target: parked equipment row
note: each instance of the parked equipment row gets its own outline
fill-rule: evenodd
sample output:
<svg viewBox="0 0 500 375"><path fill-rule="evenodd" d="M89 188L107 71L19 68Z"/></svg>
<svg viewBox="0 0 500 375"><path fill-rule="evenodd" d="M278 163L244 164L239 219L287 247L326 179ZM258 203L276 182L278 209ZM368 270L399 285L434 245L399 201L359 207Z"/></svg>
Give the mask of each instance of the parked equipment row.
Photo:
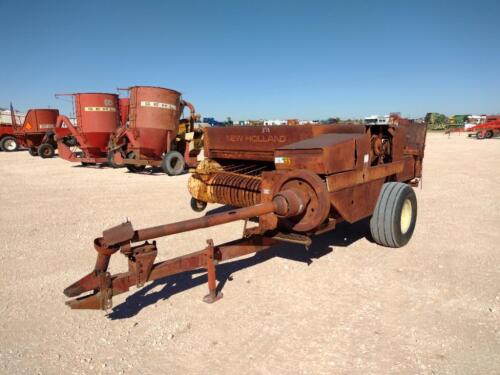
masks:
<svg viewBox="0 0 500 375"><path fill-rule="evenodd" d="M0 146L6 151L14 151L17 147L17 143L30 150L31 156L39 155L44 158L52 157L57 149L60 157L71 162L79 162L83 165L106 164L116 168L125 166L132 172L142 172L147 166L161 167L164 172L170 175L177 175L183 172L186 166L194 167L202 142L202 131L194 129L194 124L197 117L194 106L181 98L181 92L159 87L135 86L126 89L129 93L129 98L119 98L117 94L109 93L89 93L57 94L56 97L67 95L73 98L74 111L76 118L74 122L54 109L42 109L30 110L22 126L17 126L12 108L13 134L0 139ZM185 107L189 107L190 115L186 118L182 118Z"/></svg>

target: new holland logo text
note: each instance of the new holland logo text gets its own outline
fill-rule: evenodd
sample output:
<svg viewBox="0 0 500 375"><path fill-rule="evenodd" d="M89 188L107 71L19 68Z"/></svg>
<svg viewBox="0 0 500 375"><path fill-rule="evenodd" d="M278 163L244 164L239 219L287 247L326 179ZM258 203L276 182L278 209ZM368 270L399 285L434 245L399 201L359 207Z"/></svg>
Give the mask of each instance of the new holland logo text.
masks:
<svg viewBox="0 0 500 375"><path fill-rule="evenodd" d="M267 134L265 135L245 135L247 136L239 135L230 135L226 136L226 140L230 142L239 142L262 143L282 143L286 142L287 137L284 135L275 135Z"/></svg>
<svg viewBox="0 0 500 375"><path fill-rule="evenodd" d="M84 107L85 111L94 111L111 112L116 112L116 108L114 107Z"/></svg>
<svg viewBox="0 0 500 375"><path fill-rule="evenodd" d="M39 128L42 129L47 129L54 128L55 125L53 124L39 124Z"/></svg>
<svg viewBox="0 0 500 375"><path fill-rule="evenodd" d="M165 109L176 110L177 107L173 104L167 103L158 102L150 101L141 101L141 106L144 107L151 107Z"/></svg>

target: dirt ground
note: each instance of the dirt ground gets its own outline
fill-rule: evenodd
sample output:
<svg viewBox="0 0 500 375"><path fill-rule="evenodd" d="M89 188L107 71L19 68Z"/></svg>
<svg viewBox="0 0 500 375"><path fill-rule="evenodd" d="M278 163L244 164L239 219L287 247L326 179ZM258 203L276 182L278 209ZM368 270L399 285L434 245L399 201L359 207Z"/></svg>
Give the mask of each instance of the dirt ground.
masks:
<svg viewBox="0 0 500 375"><path fill-rule="evenodd" d="M206 374L500 374L500 139L479 141L456 135L429 134L424 165L423 189L418 189L418 222L413 238L407 246L398 250L381 247L365 239L366 221L353 226L340 225L337 231L316 238L309 252L297 245L284 245L261 255L244 257L218 267L224 298L211 306L201 301L207 290L204 272L193 272L165 279L114 298L114 308L107 312L68 309L62 289L92 270L96 254L91 243L105 229L130 218L135 229L200 216L191 211L186 187L188 176L134 175L122 169L86 168L58 159L45 160L29 156L27 152L0 153L0 267L0 372L6 374L102 373L107 374ZM243 223L239 222L159 240L159 260L204 248L208 237L219 243L240 237ZM126 258L117 254L111 265L111 272L126 270Z"/></svg>

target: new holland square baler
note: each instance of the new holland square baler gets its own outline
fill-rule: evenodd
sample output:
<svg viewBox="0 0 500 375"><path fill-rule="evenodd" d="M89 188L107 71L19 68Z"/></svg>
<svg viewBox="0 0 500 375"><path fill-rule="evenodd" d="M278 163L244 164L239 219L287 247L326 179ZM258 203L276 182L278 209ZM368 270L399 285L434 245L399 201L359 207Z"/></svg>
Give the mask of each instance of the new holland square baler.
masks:
<svg viewBox="0 0 500 375"><path fill-rule="evenodd" d="M370 217L370 230L374 241L383 246L402 247L409 241L414 231L417 213L417 201L412 187L418 186L422 173L426 131L426 125L396 118L390 125L353 125L252 126L207 129L205 136L205 159L190 178L189 187L197 210L209 202L239 207L199 218L137 230L128 221L103 232L102 236L94 240L97 260L93 271L64 290L67 297L80 297L66 302L73 309L107 309L111 307L112 296L129 291L130 286L143 286L146 282L197 269L207 269L209 294L203 300L207 302L214 302L222 296L216 285L216 264L243 255L265 250L280 242L302 243L307 247L311 242L311 236L333 230L340 221L351 223ZM157 253L155 238L236 221L245 220L244 237L218 246L208 239L206 249L154 264ZM110 256L119 251L128 259L128 271L112 275L108 271ZM247 220L258 217L258 225L248 228Z"/></svg>

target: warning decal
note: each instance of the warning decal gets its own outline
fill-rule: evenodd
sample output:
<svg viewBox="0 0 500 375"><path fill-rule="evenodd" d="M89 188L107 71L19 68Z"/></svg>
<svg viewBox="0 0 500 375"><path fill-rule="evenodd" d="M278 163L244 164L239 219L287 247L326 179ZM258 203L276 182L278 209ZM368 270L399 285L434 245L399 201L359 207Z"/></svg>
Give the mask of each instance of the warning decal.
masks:
<svg viewBox="0 0 500 375"><path fill-rule="evenodd" d="M275 157L275 164L283 164L287 165L291 164L291 159L287 157Z"/></svg>
<svg viewBox="0 0 500 375"><path fill-rule="evenodd" d="M168 103L157 102L151 101L141 101L141 106L144 107L151 107L165 109L176 110L176 105Z"/></svg>
<svg viewBox="0 0 500 375"><path fill-rule="evenodd" d="M54 128L55 125L53 124L39 124L39 128L42 129L47 129Z"/></svg>
<svg viewBox="0 0 500 375"><path fill-rule="evenodd" d="M87 111L94 111L111 112L116 112L116 108L114 107L85 107L84 110Z"/></svg>

